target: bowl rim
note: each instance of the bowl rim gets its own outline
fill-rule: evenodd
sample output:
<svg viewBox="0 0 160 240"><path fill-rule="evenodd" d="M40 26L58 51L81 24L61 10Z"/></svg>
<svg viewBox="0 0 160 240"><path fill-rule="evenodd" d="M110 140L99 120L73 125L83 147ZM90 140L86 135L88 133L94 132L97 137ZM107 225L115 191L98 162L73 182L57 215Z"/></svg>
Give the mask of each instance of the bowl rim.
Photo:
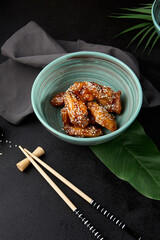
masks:
<svg viewBox="0 0 160 240"><path fill-rule="evenodd" d="M159 0L155 0L152 5L151 12L153 22L155 26L158 30L159 31L160 31L160 27L155 18L154 13L155 4L159 1L160 2Z"/></svg>
<svg viewBox="0 0 160 240"><path fill-rule="evenodd" d="M51 132L62 139L71 140L69 141L75 142L75 144L79 142L81 143L85 142L85 143L89 142L90 144L94 143L98 141L103 142L103 140L111 139L118 135L127 129L135 119L137 116L141 108L143 99L143 94L141 85L136 75L125 63L118 59L117 58L105 53L90 51L76 51L78 52L71 53L67 53L67 54L60 57L59 57L48 64L43 68L37 76L32 86L31 93L31 101L33 109L37 117L42 124ZM139 100L136 111L135 112L131 119L121 127L115 131L108 134L96 137L86 138L82 138L78 137L70 136L64 133L62 133L51 127L40 115L37 109L36 110L36 106L34 98L34 89L36 88L36 84L41 76L45 73L46 70L63 60L67 59L71 57L78 56L85 55L95 56L99 57L108 58L116 62L127 69L134 78L139 92Z"/></svg>

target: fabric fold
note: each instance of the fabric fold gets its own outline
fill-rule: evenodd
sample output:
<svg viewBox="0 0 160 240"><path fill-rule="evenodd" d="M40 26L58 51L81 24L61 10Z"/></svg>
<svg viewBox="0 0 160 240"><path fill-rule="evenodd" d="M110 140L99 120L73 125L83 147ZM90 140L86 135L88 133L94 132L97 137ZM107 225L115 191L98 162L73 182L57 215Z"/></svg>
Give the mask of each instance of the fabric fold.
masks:
<svg viewBox="0 0 160 240"><path fill-rule="evenodd" d="M32 21L12 35L4 44L1 49L2 54L10 59L0 65L0 115L8 121L14 124L18 124L29 114L33 112L30 97L32 85L36 77L43 67L55 59L68 53L80 51L95 51L105 53L117 58L127 64L132 69L139 79L143 88L144 100L143 107L152 107L160 105L160 94L147 79L140 74L138 61L136 59L133 55L127 52L111 46L100 45L98 44L86 43L85 41L79 40L75 42L54 39L45 32L39 25Z"/></svg>

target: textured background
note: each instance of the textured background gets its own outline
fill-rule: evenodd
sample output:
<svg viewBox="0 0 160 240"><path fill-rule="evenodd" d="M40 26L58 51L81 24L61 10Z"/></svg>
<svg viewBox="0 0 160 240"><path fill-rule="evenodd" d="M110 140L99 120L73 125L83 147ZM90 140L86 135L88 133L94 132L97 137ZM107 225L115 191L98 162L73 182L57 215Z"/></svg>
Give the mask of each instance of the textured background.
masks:
<svg viewBox="0 0 160 240"><path fill-rule="evenodd" d="M1 155L0 158L0 239L5 240L18 240L23 239L40 240L44 239L48 240L52 239L57 240L71 240L92 239L88 231L78 220L65 204L35 170L31 167L24 173L20 173L15 165L18 161L22 159L23 155L15 145L19 144L32 150L39 145L45 149L46 153L43 159L88 195L98 201L109 210L119 217L133 229L141 234L144 240L158 240L160 235L160 205L159 201L150 200L137 192L127 183L119 179L110 172L97 158L88 147L78 146L72 145L65 143L51 135L38 121L32 113L20 126L15 126L0 118L0 129L3 134L0 138L2 141L0 148ZM7 0L1 3L0 14L0 46L16 31L32 20L36 22L55 39L68 40L76 40L80 39L88 42L109 45L125 50L133 34L128 34L118 38L113 38L116 34L135 23L133 20L118 20L107 17L112 13L118 11L118 7L133 7L138 5L139 1L113 1L83 0L71 1L53 0L11 1ZM102 232L106 239L119 240L132 240L132 238L119 229L110 222L106 220L83 200L56 179L52 177L57 184L66 194L85 214L96 227ZM160 92L160 72L159 68L160 64L160 43L158 42L150 56L146 54L142 54L142 47L135 55L139 61L141 73L146 76ZM149 109L142 109L138 117L146 132L160 149L159 129L160 115L159 113L160 107L156 107ZM134 54L135 43L128 50ZM0 55L0 62L3 62L6 58ZM143 0L140 2L151 3L152 2Z"/></svg>

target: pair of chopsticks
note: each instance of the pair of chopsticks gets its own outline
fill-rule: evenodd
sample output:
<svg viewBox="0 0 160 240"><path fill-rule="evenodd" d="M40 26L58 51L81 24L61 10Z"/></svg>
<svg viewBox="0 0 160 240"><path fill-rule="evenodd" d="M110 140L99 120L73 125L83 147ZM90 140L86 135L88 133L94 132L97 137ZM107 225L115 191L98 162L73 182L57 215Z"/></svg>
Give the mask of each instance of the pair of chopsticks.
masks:
<svg viewBox="0 0 160 240"><path fill-rule="evenodd" d="M107 218L118 226L122 229L126 231L126 232L137 240L142 240L142 238L140 237L130 229L121 221L111 213L107 210L104 208L94 200L88 196L74 185L56 171L48 165L45 163L39 158L26 149L19 146L20 149L24 154L30 161L32 164L44 178L57 193L64 201L70 208L75 214L83 223L94 236L95 237L100 240L104 240L104 238L89 221L81 212L69 199L60 189L52 180L43 170L37 163L37 162L50 172L65 184L79 195L85 200L102 214L107 217Z"/></svg>

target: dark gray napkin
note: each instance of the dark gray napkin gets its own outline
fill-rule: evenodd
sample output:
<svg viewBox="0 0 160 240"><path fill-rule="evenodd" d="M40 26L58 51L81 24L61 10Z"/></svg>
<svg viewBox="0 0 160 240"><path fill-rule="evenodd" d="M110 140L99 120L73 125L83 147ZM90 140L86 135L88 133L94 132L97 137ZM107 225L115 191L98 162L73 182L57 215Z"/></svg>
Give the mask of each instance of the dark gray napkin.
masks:
<svg viewBox="0 0 160 240"><path fill-rule="evenodd" d="M35 22L31 21L25 26L10 37L4 44L1 49L2 54L10 59L0 65L0 115L8 121L14 124L18 124L29 114L33 112L30 97L31 90L34 80L42 68L55 59L67 53L79 51L94 51L106 53L119 59L128 65L135 73L140 80L143 90L144 96L143 107L151 107L160 105L160 94L147 79L140 74L138 62L131 54L114 47L94 44L87 43L83 41L79 40L77 42L54 40L39 26Z"/></svg>

